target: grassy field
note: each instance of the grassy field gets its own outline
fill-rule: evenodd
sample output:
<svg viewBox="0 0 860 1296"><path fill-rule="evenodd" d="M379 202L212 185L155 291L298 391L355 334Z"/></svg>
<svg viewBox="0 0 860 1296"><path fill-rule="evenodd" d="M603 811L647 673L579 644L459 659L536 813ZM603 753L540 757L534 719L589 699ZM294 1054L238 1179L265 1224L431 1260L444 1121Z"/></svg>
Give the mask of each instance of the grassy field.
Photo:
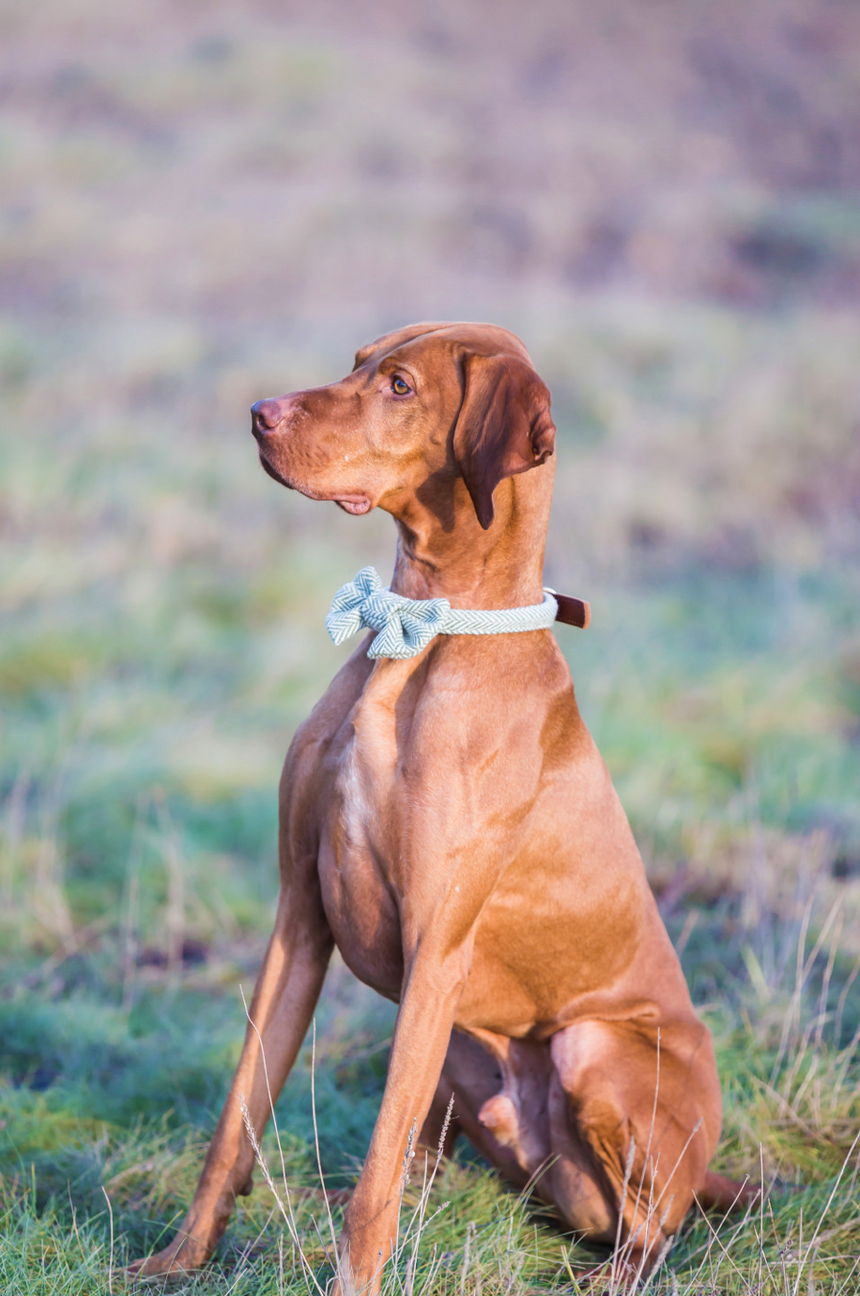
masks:
<svg viewBox="0 0 860 1296"><path fill-rule="evenodd" d="M717 1168L767 1184L762 1209L729 1221L690 1219L650 1292L848 1295L860 1291L860 323L860 165L850 124L860 45L852 6L786 3L779 23L764 4L725 4L722 23L674 0L657 23L631 3L583 4L572 26L565 7L543 0L518 27L513 6L376 6L362 23L347 5L243 10L166 3L121 7L50 1L0 10L0 291L0 1029L0 1284L14 1294L123 1292L123 1265L164 1239L187 1205L244 1031L241 986L248 995L274 910L277 774L292 733L343 659L322 626L332 592L367 561L390 571L394 532L386 516L353 519L282 491L260 471L246 425L251 400L341 376L356 346L388 327L419 317L492 318L519 331L552 389L559 430L559 476L547 560L547 583L592 600L589 632L560 629L582 709L615 778L700 1010L715 1032L727 1111ZM206 1273L178 1290L259 1295L326 1284L331 1240L318 1180L348 1188L360 1167L382 1091L393 1013L334 961L309 1042L277 1108L281 1153L270 1133L264 1148L280 1198L282 1154L303 1255L261 1173ZM516 1200L464 1146L423 1197L417 1169L404 1194L404 1241L389 1289L443 1293L576 1292L575 1276L596 1258L529 1201Z"/></svg>

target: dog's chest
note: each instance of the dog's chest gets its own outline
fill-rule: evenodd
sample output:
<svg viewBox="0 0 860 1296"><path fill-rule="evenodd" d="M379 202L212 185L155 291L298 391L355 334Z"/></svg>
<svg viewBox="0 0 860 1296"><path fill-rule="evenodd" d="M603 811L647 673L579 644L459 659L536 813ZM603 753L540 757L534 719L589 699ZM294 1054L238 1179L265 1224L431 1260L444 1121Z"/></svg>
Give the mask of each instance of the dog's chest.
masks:
<svg viewBox="0 0 860 1296"><path fill-rule="evenodd" d="M355 975L390 998L399 998L403 967L398 896L397 849L400 810L397 787L397 753L394 716L387 708L362 701L356 707L329 749L318 866L324 905L338 948Z"/></svg>

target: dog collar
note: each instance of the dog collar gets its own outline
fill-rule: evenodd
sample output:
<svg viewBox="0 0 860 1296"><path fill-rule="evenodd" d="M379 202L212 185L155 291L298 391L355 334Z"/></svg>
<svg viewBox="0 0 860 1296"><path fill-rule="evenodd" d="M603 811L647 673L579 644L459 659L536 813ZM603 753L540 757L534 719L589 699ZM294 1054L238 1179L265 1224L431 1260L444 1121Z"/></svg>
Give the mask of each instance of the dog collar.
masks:
<svg viewBox="0 0 860 1296"><path fill-rule="evenodd" d="M452 608L447 598L415 600L393 593L383 585L377 571L370 565L361 570L354 580L341 587L335 595L325 622L330 638L337 645L364 629L376 632L367 654L371 658L407 659L420 653L434 637L440 634L459 634L480 635L530 631L549 628L556 619L585 627L589 619L588 604L545 590L543 602L537 605L496 610L465 610Z"/></svg>

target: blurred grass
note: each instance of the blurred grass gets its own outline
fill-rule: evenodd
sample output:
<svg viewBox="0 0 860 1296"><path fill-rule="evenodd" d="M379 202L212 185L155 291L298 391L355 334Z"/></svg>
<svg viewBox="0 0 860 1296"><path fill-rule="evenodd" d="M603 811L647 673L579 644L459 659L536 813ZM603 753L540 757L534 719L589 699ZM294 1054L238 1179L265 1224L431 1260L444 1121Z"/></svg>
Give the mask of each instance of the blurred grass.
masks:
<svg viewBox="0 0 860 1296"><path fill-rule="evenodd" d="M282 491L260 472L246 426L253 399L341 376L357 344L410 318L491 318L520 332L552 389L559 432L558 483L547 556L547 582L592 600L589 632L560 631L582 707L623 797L697 1002L715 1031L727 1104L720 1169L806 1189L773 1192L762 1215L718 1230L691 1219L655 1290L853 1292L857 1286L858 960L860 953L860 322L860 167L853 109L860 37L851 5L664 4L660 16L623 0L578 6L485 4L358 11L332 0L285 15L259 7L73 4L0 9L0 1185L0 1282L15 1293L120 1291L119 1264L157 1243L187 1204L244 1030L238 983L249 992L275 903L275 786L288 739L343 659L322 629L330 594L367 561L390 571L393 534L384 515L357 521ZM568 1290L590 1256L462 1152L432 1193L451 1204L424 1232L417 1281L435 1292ZM349 1184L362 1158L381 1094L393 1012L334 965L319 1009L316 1088L322 1160L328 1183ZM279 1253L269 1194L243 1199L214 1266L186 1290L305 1290L292 1249ZM278 1107L288 1171L297 1187L315 1187L307 1049ZM318 1200L296 1199L304 1245L325 1275Z"/></svg>

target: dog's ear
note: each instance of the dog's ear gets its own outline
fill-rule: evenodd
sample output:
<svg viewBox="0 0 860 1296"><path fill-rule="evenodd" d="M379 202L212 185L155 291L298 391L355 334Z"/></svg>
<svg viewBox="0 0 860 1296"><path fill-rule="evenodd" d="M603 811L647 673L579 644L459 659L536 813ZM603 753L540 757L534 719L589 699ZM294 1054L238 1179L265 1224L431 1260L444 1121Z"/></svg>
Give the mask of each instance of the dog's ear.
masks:
<svg viewBox="0 0 860 1296"><path fill-rule="evenodd" d="M453 436L453 449L457 464L474 504L479 522L484 529L488 529L494 518L493 493L503 479L540 465L554 452L556 430L551 417L551 403L549 390L531 366L524 361L509 355L484 356L467 352L463 357L465 383L463 399Z"/></svg>

